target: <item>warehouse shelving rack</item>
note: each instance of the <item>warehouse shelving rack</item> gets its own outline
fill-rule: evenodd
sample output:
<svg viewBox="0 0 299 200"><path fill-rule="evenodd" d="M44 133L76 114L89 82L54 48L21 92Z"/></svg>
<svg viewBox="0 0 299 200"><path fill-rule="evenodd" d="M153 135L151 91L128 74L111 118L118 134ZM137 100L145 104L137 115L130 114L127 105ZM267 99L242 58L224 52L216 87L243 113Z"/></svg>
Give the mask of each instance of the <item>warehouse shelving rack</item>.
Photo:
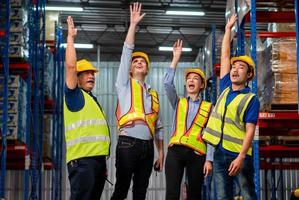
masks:
<svg viewBox="0 0 299 200"><path fill-rule="evenodd" d="M7 115L8 111L7 106L7 85L9 74L20 75L26 83L27 88L26 93L26 105L24 109L26 113L26 122L26 129L24 132L24 142L16 140L11 140L7 141L6 136L7 131L6 122L2 126L2 135L0 148L1 154L0 200L6 197L5 186L7 169L12 170L24 170L24 180L23 184L24 188L23 199L42 199L43 179L42 181L44 170L53 170L53 163L48 159L43 161L43 143L44 137L43 132L44 128L43 119L44 114L53 114L56 103L54 100L44 98L45 52L45 0L37 1L32 0L26 1L25 9L28 13L28 22L26 26L29 32L29 38L26 38L29 48L29 52L28 59L18 58L9 58L10 12L10 0L5 0L5 12L0 15L6 15L0 18L5 20L5 30L0 30L0 41L5 44L2 53L2 60L0 67L1 77L3 71L4 80L3 115L3 122L7 121ZM60 116L62 112L60 108L59 112Z"/></svg>
<svg viewBox="0 0 299 200"><path fill-rule="evenodd" d="M4 15L5 21L5 30L0 30L1 42L5 44L4 45L1 53L2 55L4 81L3 88L4 93L3 94L3 114L2 120L3 118L2 127L2 144L0 150L1 148L1 163L0 190L0 199L4 199L5 197L5 187L6 169L7 147L7 138L6 140L7 132L7 126L6 122L8 117L8 89L9 67L9 40L10 18L10 2L11 1L7 0L6 1L2 3L5 4L5 12L3 12L0 15Z"/></svg>
<svg viewBox="0 0 299 200"><path fill-rule="evenodd" d="M256 0L251 0L251 13L245 17L245 22L250 22L251 32L243 32L245 36L250 37L251 41L252 47L256 45L256 36L263 38L276 38L297 37L296 44L297 42L297 59L299 54L298 37L298 0L294 0L295 6L294 11L281 11L275 12L271 11L263 12L256 12ZM265 199L269 199L267 191L268 189L268 183L266 175L269 169L271 172L271 180L272 184L271 193L272 195L270 199L276 199L276 191L278 187L275 185L276 179L274 170L280 170L280 176L278 182L281 192L283 191L283 174L282 170L288 170L292 169L297 170L299 169L299 162L283 162L282 158L298 157L299 153L299 147L291 147L280 145L259 146L258 142L254 142L254 149L259 148L259 156L266 159L271 161L261 160L261 164L255 156L255 169L261 168L265 170L265 189L266 191L264 195ZM272 136L277 135L299 135L298 128L298 123L299 116L297 111L290 112L288 111L283 112L271 111L269 112L261 112L259 115L259 135L262 136L268 135ZM281 23L294 22L296 17L296 32L256 32L256 22L277 23ZM255 181L256 189L258 189L258 198L260 198L260 186L260 180L256 176ZM256 51L252 51L255 47L251 49L251 54L256 64ZM253 90L257 91L257 85L253 85ZM297 74L299 69L298 58L297 60ZM281 195L281 199L284 199L284 195ZM262 2L264 0L257 0L258 2ZM259 175L258 170L255 175ZM275 161L278 157L279 162Z"/></svg>

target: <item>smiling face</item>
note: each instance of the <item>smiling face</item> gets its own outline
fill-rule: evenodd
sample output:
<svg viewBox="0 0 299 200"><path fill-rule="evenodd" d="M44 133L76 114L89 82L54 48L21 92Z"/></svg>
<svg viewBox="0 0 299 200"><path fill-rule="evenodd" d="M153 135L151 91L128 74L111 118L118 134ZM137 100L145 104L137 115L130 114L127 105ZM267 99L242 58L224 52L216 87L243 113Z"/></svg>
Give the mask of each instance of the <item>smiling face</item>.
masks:
<svg viewBox="0 0 299 200"><path fill-rule="evenodd" d="M147 63L144 58L140 57L137 57L133 59L131 64L130 73L133 78L138 74L141 74L145 76L147 75L148 71Z"/></svg>
<svg viewBox="0 0 299 200"><path fill-rule="evenodd" d="M78 76L78 83L79 87L85 90L86 91L91 91L93 88L95 84L95 72L91 70L87 70L89 71L84 71L79 73Z"/></svg>
<svg viewBox="0 0 299 200"><path fill-rule="evenodd" d="M248 65L248 64L242 61L237 61L232 64L230 72L230 77L232 84L239 85L245 85L248 80L253 76L253 74Z"/></svg>
<svg viewBox="0 0 299 200"><path fill-rule="evenodd" d="M202 78L196 73L189 73L186 78L186 90L188 95L192 94L194 95L198 95L200 91L204 88L204 84Z"/></svg>

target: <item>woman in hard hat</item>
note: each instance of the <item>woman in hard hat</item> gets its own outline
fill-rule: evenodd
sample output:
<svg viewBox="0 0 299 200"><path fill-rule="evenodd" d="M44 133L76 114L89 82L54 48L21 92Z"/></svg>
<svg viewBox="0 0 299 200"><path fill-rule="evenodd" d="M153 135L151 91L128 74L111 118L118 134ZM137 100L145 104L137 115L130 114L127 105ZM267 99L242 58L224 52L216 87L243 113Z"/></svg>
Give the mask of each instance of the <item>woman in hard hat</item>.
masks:
<svg viewBox="0 0 299 200"><path fill-rule="evenodd" d="M175 87L173 83L176 68L182 52L182 40L177 40L173 47L173 57L172 62L164 78L164 85L167 96L172 107L175 111L171 133L172 135L169 142L165 165L166 183L166 200L180 200L180 187L185 168L186 168L187 182L187 196L188 200L201 200L201 190L204 179L204 177L211 173L212 169L212 163L213 147L208 145L208 148L201 138L201 134L205 126L212 108L212 104L201 99L200 94L204 89L206 85L206 78L202 70L198 68L191 68L185 70L186 97L178 97Z"/></svg>
<svg viewBox="0 0 299 200"><path fill-rule="evenodd" d="M237 179L240 185L241 195L245 200L253 200L257 199L254 182L253 183L254 172L252 156L252 143L258 118L260 105L258 97L252 93L247 83L254 78L255 72L255 66L253 61L250 57L246 55L230 58L230 46L231 30L238 16L234 15L228 21L225 28L225 32L222 43L221 54L220 83L220 88L221 94L218 99L214 109L208 122L207 127L203 133L203 140L217 147L214 153L213 172L213 179L215 182L216 199L225 199L229 200L233 199L233 180Z"/></svg>
<svg viewBox="0 0 299 200"><path fill-rule="evenodd" d="M116 81L116 87L118 98L118 103L116 111L116 116L119 133L118 141L116 149L116 182L114 191L111 198L113 200L119 200L126 199L131 182L133 179L133 199L141 200L146 198L146 194L154 162L154 140L156 144L158 152L158 158L155 163L160 172L163 167L164 154L163 147L163 128L159 112L159 101L157 92L150 87L151 86L144 81L149 71L149 59L147 54L143 52L133 52L135 40L135 33L137 25L145 14L140 15L141 9L141 3L134 3L130 8L130 25L123 48L120 64Z"/></svg>

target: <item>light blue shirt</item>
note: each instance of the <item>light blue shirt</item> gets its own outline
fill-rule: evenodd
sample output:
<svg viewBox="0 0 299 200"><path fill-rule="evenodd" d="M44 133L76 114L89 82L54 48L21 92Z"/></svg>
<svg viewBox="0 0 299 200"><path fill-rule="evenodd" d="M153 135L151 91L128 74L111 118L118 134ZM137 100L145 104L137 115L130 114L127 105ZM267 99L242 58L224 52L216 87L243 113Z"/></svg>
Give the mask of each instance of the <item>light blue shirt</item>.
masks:
<svg viewBox="0 0 299 200"><path fill-rule="evenodd" d="M129 45L124 43L120 64L115 85L118 97L118 101L121 109L121 115L126 114L129 110L131 106L131 89L129 72L131 65L132 53L135 45ZM124 135L144 140L149 140L153 139L149 129L147 125L141 121L137 121L133 125L128 127L124 127L120 129L120 135ZM144 83L143 85L141 84L143 88L143 92L144 108L146 114L152 112L152 105L151 96L149 92L148 92L151 87L149 84ZM155 138L160 139L158 140L163 140L163 127L161 118L160 113L155 127Z"/></svg>
<svg viewBox="0 0 299 200"><path fill-rule="evenodd" d="M173 82L175 74L175 69L171 68L168 68L168 70L164 78L164 85L166 93L171 105L175 112L173 113L176 113L176 111L179 99L174 85ZM201 104L201 99L198 99L194 101L189 97L188 98L187 96L189 108L188 106L187 125L187 129L189 129L190 128L199 108L200 102ZM208 144L207 143L207 147L206 160L213 161L213 159L214 147ZM173 121L171 131L171 133L173 133L176 125L176 117L174 114Z"/></svg>

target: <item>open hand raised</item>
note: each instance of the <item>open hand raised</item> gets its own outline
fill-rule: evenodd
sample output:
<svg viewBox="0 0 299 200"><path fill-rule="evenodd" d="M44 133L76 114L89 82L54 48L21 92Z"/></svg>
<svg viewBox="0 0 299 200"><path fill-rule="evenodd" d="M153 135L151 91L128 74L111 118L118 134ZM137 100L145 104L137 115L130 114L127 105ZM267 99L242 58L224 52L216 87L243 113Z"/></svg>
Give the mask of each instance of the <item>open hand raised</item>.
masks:
<svg viewBox="0 0 299 200"><path fill-rule="evenodd" d="M73 38L76 37L77 33L77 30L74 25L73 18L70 16L69 15L67 19L68 31L68 36L73 37Z"/></svg>
<svg viewBox="0 0 299 200"><path fill-rule="evenodd" d="M143 15L140 14L141 10L142 4L137 2L134 2L133 5L130 5L130 23L136 25L140 22L145 15L145 13L141 14Z"/></svg>

